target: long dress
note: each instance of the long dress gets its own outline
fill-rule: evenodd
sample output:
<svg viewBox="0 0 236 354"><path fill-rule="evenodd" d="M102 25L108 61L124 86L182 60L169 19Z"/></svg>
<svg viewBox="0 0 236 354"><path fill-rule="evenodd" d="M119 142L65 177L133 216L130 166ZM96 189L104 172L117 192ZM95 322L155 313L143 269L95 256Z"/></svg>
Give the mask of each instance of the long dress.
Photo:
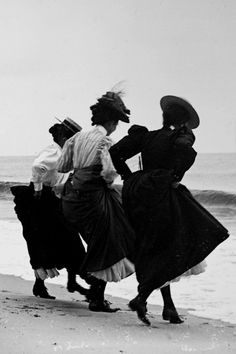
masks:
<svg viewBox="0 0 236 354"><path fill-rule="evenodd" d="M78 233L74 231L66 221L62 213L60 197L60 193L64 184L68 177L68 174L58 173L56 169L57 161L61 154L61 149L58 144L54 143L42 150L34 161L32 167L32 177L30 185L16 185L11 188L12 194L14 195L15 211L19 220L21 221L23 229L23 235L26 241L30 258L30 263L32 267L36 272L40 269L42 274L42 270L60 269L65 268L69 271L79 274L79 270L85 254L85 250ZM38 191L42 190L42 195L38 201L34 197L34 190ZM46 278L46 272L44 271L45 276Z"/></svg>
<svg viewBox="0 0 236 354"><path fill-rule="evenodd" d="M63 148L62 155L58 164L58 171L66 172L74 168L74 172L66 183L62 197L63 213L68 221L81 235L87 245L87 249L86 256L81 268L81 273L90 274L105 281L118 281L126 277L134 272L134 267L132 262L135 236L122 207L120 194L112 186L114 179L117 175L112 164L108 149L112 145L112 140L106 136L106 131L103 127L98 125L88 132L81 132L75 135L66 142Z"/></svg>
<svg viewBox="0 0 236 354"><path fill-rule="evenodd" d="M190 146L183 146L175 144L178 134L170 129L161 129L154 131L149 131L143 126L134 126L129 129L129 134L109 149L115 167L124 179L122 194L124 208L136 233L135 256L135 267L137 279L139 283L138 291L144 293L149 289L159 288L170 281L180 276L203 261L215 248L229 236L227 230L204 208L196 201L189 190L180 183L177 188L173 188L173 182L180 181L185 173L195 161L196 151ZM132 174L124 161L141 152L143 169Z"/></svg>

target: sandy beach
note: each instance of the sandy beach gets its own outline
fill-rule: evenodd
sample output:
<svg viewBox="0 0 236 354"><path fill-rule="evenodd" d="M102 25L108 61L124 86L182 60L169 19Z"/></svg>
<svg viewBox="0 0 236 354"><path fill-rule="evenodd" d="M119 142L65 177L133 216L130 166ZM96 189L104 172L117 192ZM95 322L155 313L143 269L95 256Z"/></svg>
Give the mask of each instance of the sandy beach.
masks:
<svg viewBox="0 0 236 354"><path fill-rule="evenodd" d="M11 275L0 275L0 296L1 300L0 325L0 354L32 354L65 353L69 352L89 354L96 353L112 354L119 353L135 354L148 353L182 353L186 352L203 353L236 353L236 325L212 319L197 317L189 314L187 310L179 310L185 321L182 325L173 325L161 319L161 306L149 305L149 316L152 322L151 327L146 327L137 320L136 314L129 310L125 299L107 296L108 300L112 302L114 306L119 306L122 310L114 314L95 313L88 310L88 305L78 293L69 294L64 286L51 284L47 285L51 294L56 296L57 300L47 300L34 297L31 291L33 283Z"/></svg>
<svg viewBox="0 0 236 354"><path fill-rule="evenodd" d="M236 0L148 0L99 0L0 0L1 77L0 84L0 295L0 354L203 354L236 354L236 121L235 116L236 62ZM153 273L161 268L171 282L171 258L175 252L179 264L195 258L196 253L202 254L209 245L208 236L200 243L197 235L195 239L200 248L188 257L192 250L191 245L185 253L172 250L188 244L187 235L193 242L195 226L211 232L211 228L195 215L180 196L171 200L173 205L169 211L164 199L172 195L161 175L165 173L181 177L181 182L192 194L194 198L228 230L230 236L215 248L205 259L207 266L204 272L171 283L171 295L183 323L171 324L162 318L163 300L160 289L154 290L148 299L147 310L151 326L145 326L128 306L129 301L137 295L138 285L135 273L118 282L108 282L105 289L105 298L121 310L115 313L91 312L83 295L67 291L68 268L58 269L60 275L44 280L49 294L56 296L56 300L36 298L32 292L35 276L30 260L27 234L16 214L11 186L35 184L35 190L40 189L41 175L45 185L52 185L63 180L45 172L53 166L55 156L59 157L62 146L68 146L68 155L64 148L65 163L61 171L76 172L82 180L91 169L91 184L94 177L103 178L109 185L115 173L109 171L112 166L120 172L125 161L132 172L138 171L145 178L145 172L155 171L158 178L145 184L132 209L140 209L144 201L147 207L135 223L145 220L155 222L154 212L160 210L163 222L156 222L156 228L147 233L147 247L142 246L138 250L150 255L150 259L143 257L144 273ZM79 231L89 245L95 244L92 262L101 264L91 270L102 269L102 264L110 266L119 252L135 261L140 258L128 254L126 244L127 232L121 234L98 232L101 236L95 238L84 230L82 216L83 193L77 187L76 198L81 197L81 219L78 214ZM44 259L52 255L45 267L53 266L62 244L61 230L49 233L42 219L42 231L36 241L32 239L37 232L28 235ZM118 209L111 207L111 213L99 224L101 232L112 220L111 230L122 230L123 216L118 215ZM123 161L111 165L109 147L128 135L118 146L117 154ZM88 224L93 224L93 209L102 199L94 198L94 203L84 203ZM66 250L71 238L65 235L65 258L72 261L79 252L75 247L71 252ZM200 223L193 221L188 236L183 227L190 214ZM166 96L175 96L184 110L176 108L166 97L166 108L163 104ZM37 167L34 160L46 151L47 163ZM72 121L83 130L75 138L67 140L74 132ZM123 189L123 174L119 174L113 183ZM166 192L161 199L159 192L163 179ZM58 145L57 153L48 147L54 142ZM156 210L151 204L154 199L161 201ZM149 260L156 254L156 264L149 266ZM89 287L78 275L77 280L82 286ZM171 253L166 248L160 256L162 247L170 244ZM97 134L86 134L94 128L98 129ZM161 182L155 193L154 186L160 178ZM184 222L176 226L180 215ZM179 173L182 168L187 169L183 176ZM29 212L30 226L34 223ZM182 126L180 130L166 131ZM178 113L172 121L173 111ZM192 145L197 155L190 151ZM52 211L48 206L48 218ZM172 227L172 234L167 230Z"/></svg>
<svg viewBox="0 0 236 354"><path fill-rule="evenodd" d="M231 236L207 258L208 269L202 275L173 284L172 293L179 312L184 320L184 324L174 325L162 320L162 300L157 291L150 297L148 305L149 317L152 323L151 327L145 327L137 318L136 314L129 310L127 303L136 293L137 284L134 275L117 284L107 285L106 298L116 307L120 307L121 311L114 314L95 313L88 310L88 306L83 297L76 293L68 293L65 287L66 281L66 272L62 270L59 277L46 282L50 294L56 296L56 300L49 300L37 298L32 295L32 285L33 273L30 264L26 245L22 235L22 227L15 214L8 183L2 183L2 195L0 199L0 226L1 230L0 247L0 329L0 354L47 354L54 353L113 354L117 353L138 354L189 353L236 353L236 327L235 304L234 296L236 287L235 276L235 255L236 243L235 204L235 196L212 192L206 197L212 203L206 207L229 229ZM201 192L200 196L206 198L205 194Z"/></svg>

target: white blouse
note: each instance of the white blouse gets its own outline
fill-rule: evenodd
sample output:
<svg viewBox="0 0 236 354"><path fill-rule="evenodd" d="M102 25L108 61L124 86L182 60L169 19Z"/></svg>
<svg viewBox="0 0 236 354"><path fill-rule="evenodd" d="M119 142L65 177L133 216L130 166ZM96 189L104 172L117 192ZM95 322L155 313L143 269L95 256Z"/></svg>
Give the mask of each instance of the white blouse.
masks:
<svg viewBox="0 0 236 354"><path fill-rule="evenodd" d="M83 131L76 134L74 136L67 140L63 148L61 156L58 162L58 171L62 172L66 172L70 171L74 169L79 169L101 163L103 168L102 167L101 175L107 183L112 183L118 175L114 167L109 153L109 149L113 144L112 139L106 135L107 133L106 129L102 126L98 125L91 130L86 132Z"/></svg>
<svg viewBox="0 0 236 354"><path fill-rule="evenodd" d="M32 167L32 174L31 181L33 182L35 191L39 191L43 189L43 185L53 187L55 194L59 197L64 184L68 178L69 173L59 173L57 170L57 164L62 152L61 148L58 144L54 143L42 150L34 161Z"/></svg>

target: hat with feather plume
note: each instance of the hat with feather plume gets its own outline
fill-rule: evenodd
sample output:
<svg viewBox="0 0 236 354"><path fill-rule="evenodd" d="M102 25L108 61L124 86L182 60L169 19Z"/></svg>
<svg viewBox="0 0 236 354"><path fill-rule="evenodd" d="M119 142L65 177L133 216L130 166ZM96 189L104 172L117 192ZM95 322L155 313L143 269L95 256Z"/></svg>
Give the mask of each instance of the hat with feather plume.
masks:
<svg viewBox="0 0 236 354"><path fill-rule="evenodd" d="M90 109L91 109L93 114L97 112L95 111L101 107L101 106L111 108L109 109L113 110L118 113L119 120L123 121L124 122L129 123L129 119L130 111L125 105L121 97L121 92L118 92L108 91L103 95L97 99L97 103L91 106Z"/></svg>

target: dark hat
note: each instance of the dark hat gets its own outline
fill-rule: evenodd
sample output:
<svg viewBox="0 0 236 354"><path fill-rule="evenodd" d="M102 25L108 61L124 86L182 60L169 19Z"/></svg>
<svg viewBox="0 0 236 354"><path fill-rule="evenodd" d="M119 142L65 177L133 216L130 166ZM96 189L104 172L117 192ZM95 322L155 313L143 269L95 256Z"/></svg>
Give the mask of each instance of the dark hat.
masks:
<svg viewBox="0 0 236 354"><path fill-rule="evenodd" d="M68 117L62 121L56 117L54 118L56 119L63 125L67 128L74 133L76 133L82 130L82 127L70 118Z"/></svg>
<svg viewBox="0 0 236 354"><path fill-rule="evenodd" d="M100 105L106 106L112 109L118 113L119 113L119 120L123 121L124 122L129 123L129 119L128 115L130 115L130 110L126 108L125 104L124 103L119 94L111 91L109 91L105 93L107 94L102 95L102 97L97 99L98 102L94 105L90 107L93 113L94 112L95 112L97 107Z"/></svg>
<svg viewBox="0 0 236 354"><path fill-rule="evenodd" d="M162 97L160 101L160 105L162 109L162 111L166 111L171 105L176 104L182 107L189 113L190 119L188 120L188 124L189 128L194 129L198 127L200 123L199 117L197 113L190 103L187 100L180 97L169 95Z"/></svg>

